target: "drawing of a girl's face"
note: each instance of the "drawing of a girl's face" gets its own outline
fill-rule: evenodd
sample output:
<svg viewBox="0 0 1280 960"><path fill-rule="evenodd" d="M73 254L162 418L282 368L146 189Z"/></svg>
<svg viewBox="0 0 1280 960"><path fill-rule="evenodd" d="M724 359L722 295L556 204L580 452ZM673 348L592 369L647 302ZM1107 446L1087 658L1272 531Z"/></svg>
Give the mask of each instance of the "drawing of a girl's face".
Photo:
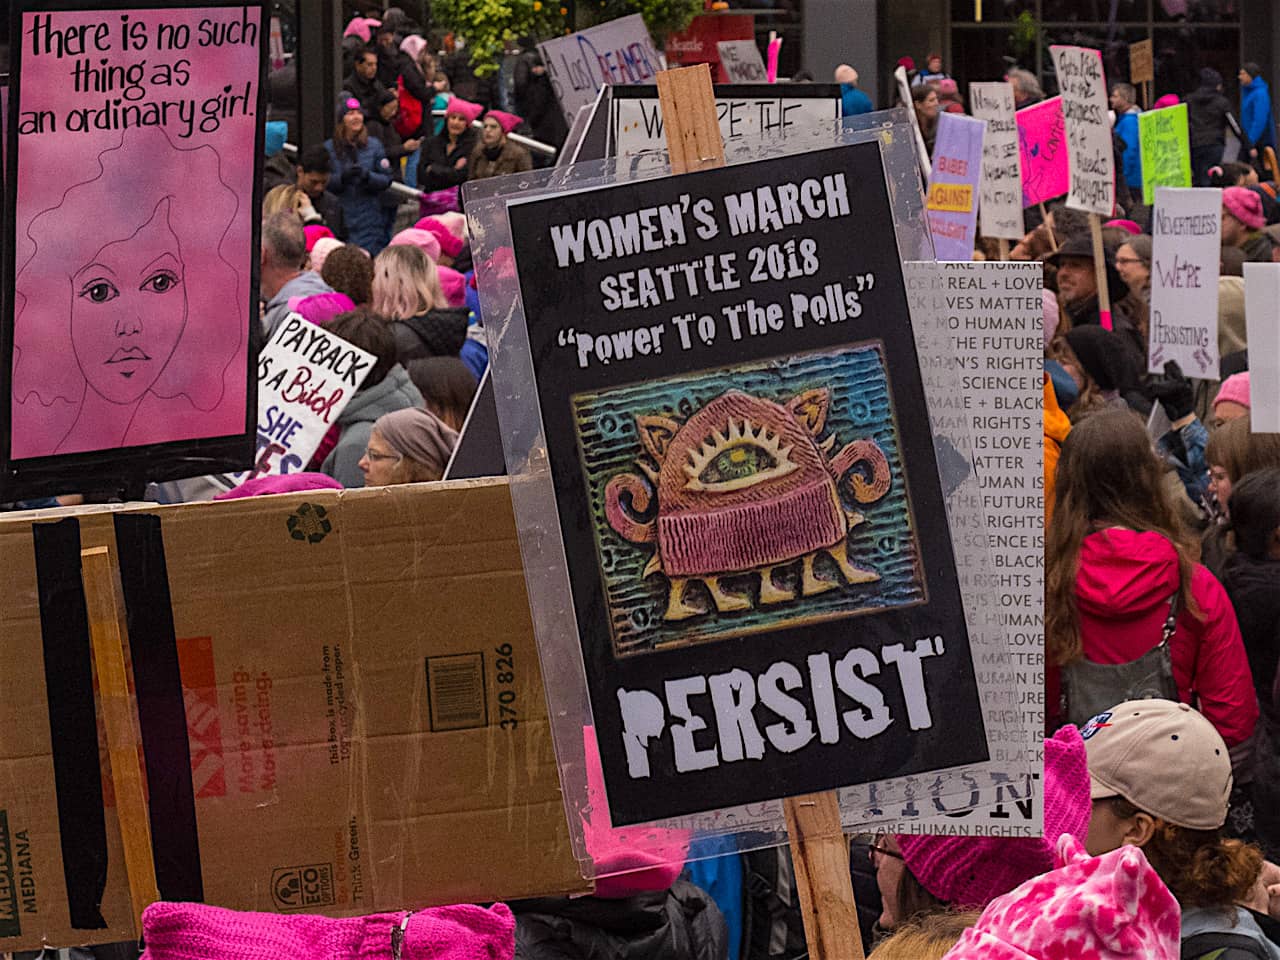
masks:
<svg viewBox="0 0 1280 960"><path fill-rule="evenodd" d="M157 381L181 339L187 318L187 302L179 243L169 224L169 200L164 198L156 207L149 220L130 237L104 245L72 277L71 339L76 358L91 388L111 402L124 404L136 401Z"/></svg>

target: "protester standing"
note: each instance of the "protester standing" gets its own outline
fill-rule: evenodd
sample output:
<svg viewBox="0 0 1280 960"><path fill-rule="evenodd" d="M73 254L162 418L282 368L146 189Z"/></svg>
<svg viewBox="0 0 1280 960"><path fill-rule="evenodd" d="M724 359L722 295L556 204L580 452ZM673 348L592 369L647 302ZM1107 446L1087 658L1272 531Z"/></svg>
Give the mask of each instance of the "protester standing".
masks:
<svg viewBox="0 0 1280 960"><path fill-rule="evenodd" d="M1250 157L1256 161L1262 148L1277 146L1270 91L1266 80L1261 76L1258 64L1254 62L1247 62L1242 65L1238 75L1241 88L1241 108L1240 121L1250 147Z"/></svg>
<svg viewBox="0 0 1280 960"><path fill-rule="evenodd" d="M485 117L480 141L473 149L470 160L470 179L476 180L528 171L532 169L532 157L526 148L509 140L508 135L523 122L521 117L501 111L491 109Z"/></svg>
<svg viewBox="0 0 1280 960"><path fill-rule="evenodd" d="M354 98L340 95L337 127L333 137L325 143L333 169L332 189L340 199L349 240L375 256L387 243L390 237L389 227L381 205L381 196L392 183L390 164L380 141L369 134L360 102Z"/></svg>
<svg viewBox="0 0 1280 960"><path fill-rule="evenodd" d="M1222 93L1223 83L1221 75L1211 67L1200 70L1200 80L1198 88L1187 96L1189 132L1193 186L1206 186L1209 168L1222 164L1231 109L1230 104Z"/></svg>

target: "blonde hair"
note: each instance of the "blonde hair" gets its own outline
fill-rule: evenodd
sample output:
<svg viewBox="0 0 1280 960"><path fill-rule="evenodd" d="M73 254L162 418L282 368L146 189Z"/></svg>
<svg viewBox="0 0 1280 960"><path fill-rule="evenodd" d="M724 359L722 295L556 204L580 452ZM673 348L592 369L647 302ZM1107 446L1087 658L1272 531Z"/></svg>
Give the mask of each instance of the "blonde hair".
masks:
<svg viewBox="0 0 1280 960"><path fill-rule="evenodd" d="M960 913L947 911L920 916L914 920L895 927L894 934L881 942L871 953L868 960L940 960L958 941L966 929L973 926L981 916L977 911Z"/></svg>
<svg viewBox="0 0 1280 960"><path fill-rule="evenodd" d="M436 263L417 246L400 244L386 247L375 259L371 303L373 311L392 320L405 320L431 310L448 306L440 284Z"/></svg>
<svg viewBox="0 0 1280 960"><path fill-rule="evenodd" d="M269 216L276 213L291 213L300 214L301 210L309 204L310 200L306 193L294 184L280 184L267 192L263 199L262 214L264 219Z"/></svg>

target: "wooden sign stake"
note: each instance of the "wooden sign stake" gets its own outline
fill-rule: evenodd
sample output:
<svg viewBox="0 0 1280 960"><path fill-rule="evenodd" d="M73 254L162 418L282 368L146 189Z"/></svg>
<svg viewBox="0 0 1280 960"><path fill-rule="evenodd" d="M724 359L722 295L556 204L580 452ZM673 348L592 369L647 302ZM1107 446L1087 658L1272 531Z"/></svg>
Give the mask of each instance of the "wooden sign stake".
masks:
<svg viewBox="0 0 1280 960"><path fill-rule="evenodd" d="M864 960L849 864L849 846L842 830L836 791L785 799L784 805L802 915L811 960ZM709 66L702 64L657 73L657 85L673 175L721 167L726 163Z"/></svg>
<svg viewBox="0 0 1280 960"><path fill-rule="evenodd" d="M1008 261L1010 258L1010 241L1006 238L998 238L997 243L998 243L999 259L1002 261Z"/></svg>
<svg viewBox="0 0 1280 960"><path fill-rule="evenodd" d="M1094 266L1098 293L1100 323L1103 328L1111 330L1113 326L1109 288L1107 282L1107 274L1100 216L1096 213L1089 213L1089 220L1092 242Z"/></svg>
<svg viewBox="0 0 1280 960"><path fill-rule="evenodd" d="M1058 244L1052 227L1049 223L1049 215L1045 204L1043 201L1039 203L1039 210L1049 238L1052 252L1057 252L1058 248Z"/></svg>
<svg viewBox="0 0 1280 960"><path fill-rule="evenodd" d="M114 790L127 874L137 930L141 930L141 914L147 906L159 900L148 815L139 754L140 737L135 723L125 664L124 648L128 631L122 622L118 582L109 548L102 546L82 550L82 580Z"/></svg>

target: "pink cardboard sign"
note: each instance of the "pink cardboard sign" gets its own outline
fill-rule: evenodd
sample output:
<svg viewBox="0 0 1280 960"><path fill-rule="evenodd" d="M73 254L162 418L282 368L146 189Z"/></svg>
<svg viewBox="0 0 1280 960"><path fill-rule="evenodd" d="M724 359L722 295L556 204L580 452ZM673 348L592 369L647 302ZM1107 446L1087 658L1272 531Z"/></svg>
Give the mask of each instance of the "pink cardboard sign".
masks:
<svg viewBox="0 0 1280 960"><path fill-rule="evenodd" d="M1029 207L1067 194L1070 187L1068 151L1061 97L1056 97L1018 111L1016 115L1022 171L1023 207Z"/></svg>
<svg viewBox="0 0 1280 960"><path fill-rule="evenodd" d="M9 457L18 460L248 434L248 353L255 270L255 185L257 180L261 57L265 39L261 5L52 10L28 1L13 41L17 65L13 109L16 200L11 216L14 288Z"/></svg>

